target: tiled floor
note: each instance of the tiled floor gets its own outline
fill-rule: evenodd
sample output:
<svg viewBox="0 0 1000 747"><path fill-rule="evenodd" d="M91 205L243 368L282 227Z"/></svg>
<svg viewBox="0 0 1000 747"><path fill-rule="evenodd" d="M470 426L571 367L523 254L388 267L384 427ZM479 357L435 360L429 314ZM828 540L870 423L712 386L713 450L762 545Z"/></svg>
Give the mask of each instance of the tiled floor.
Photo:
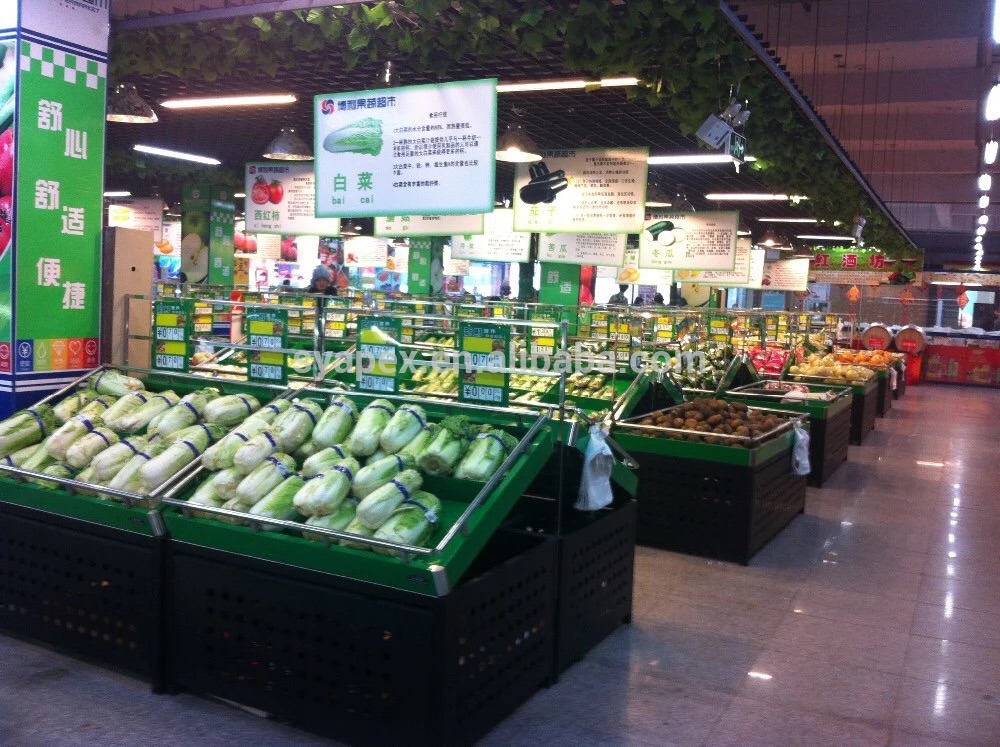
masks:
<svg viewBox="0 0 1000 747"><path fill-rule="evenodd" d="M926 386L911 387L862 447L851 447L850 459L821 490L809 489L807 509L746 568L643 548L637 550L635 618L565 673L557 685L536 695L483 741L488 745L903 745L1000 745L1000 391ZM141 684L16 641L0 638L0 745L221 743L322 744L309 735L228 707L185 696L152 696Z"/></svg>

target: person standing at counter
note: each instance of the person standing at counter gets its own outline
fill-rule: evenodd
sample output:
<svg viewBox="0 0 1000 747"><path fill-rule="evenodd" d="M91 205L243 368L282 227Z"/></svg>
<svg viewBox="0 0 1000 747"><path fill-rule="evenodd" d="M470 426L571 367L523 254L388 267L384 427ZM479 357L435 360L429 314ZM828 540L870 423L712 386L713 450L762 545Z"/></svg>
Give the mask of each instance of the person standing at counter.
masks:
<svg viewBox="0 0 1000 747"><path fill-rule="evenodd" d="M994 319L992 327L992 331L1000 331L1000 307L994 308Z"/></svg>
<svg viewBox="0 0 1000 747"><path fill-rule="evenodd" d="M310 284L306 290L307 293L331 296L337 296L337 288L332 282L332 277L329 268L323 265L318 265L313 271Z"/></svg>

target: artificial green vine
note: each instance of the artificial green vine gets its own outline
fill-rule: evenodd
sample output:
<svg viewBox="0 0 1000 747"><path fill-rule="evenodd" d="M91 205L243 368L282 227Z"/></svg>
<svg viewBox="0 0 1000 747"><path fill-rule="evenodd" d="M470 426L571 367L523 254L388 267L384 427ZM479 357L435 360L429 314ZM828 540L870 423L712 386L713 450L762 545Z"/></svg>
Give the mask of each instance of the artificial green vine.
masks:
<svg viewBox="0 0 1000 747"><path fill-rule="evenodd" d="M112 79L168 74L184 79L219 80L238 76L250 68L272 77L299 64L301 55L324 51L319 66L353 68L390 58L415 70L431 72L443 79L465 60L489 60L510 46L526 57L545 52L559 54L569 70L596 77L635 76L645 82L632 93L652 107L665 107L686 134L692 134L708 114L719 110L728 100L730 86L738 87L740 97L749 99L754 113L745 131L758 160L753 168L767 186L785 193L810 195L810 209L818 218L850 224L857 213L867 217L866 237L870 245L878 245L892 255L912 254L908 243L872 203L779 84L755 58L718 10L718 0L631 0L625 5L613 5L605 0L578 0L574 7L537 0L474 2L466 0L408 0L279 12L272 15L114 34L112 41Z"/></svg>

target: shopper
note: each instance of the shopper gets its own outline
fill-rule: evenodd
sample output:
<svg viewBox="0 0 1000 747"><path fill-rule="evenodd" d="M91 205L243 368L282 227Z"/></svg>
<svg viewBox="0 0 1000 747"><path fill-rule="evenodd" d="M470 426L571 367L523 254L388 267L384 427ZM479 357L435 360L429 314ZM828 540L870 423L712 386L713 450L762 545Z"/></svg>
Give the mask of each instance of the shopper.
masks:
<svg viewBox="0 0 1000 747"><path fill-rule="evenodd" d="M656 293L653 298L653 305L657 305L662 306L664 305L664 296L660 293Z"/></svg>
<svg viewBox="0 0 1000 747"><path fill-rule="evenodd" d="M644 300L642 296L638 296L634 299L633 304L633 306L642 306L644 302Z"/></svg>
<svg viewBox="0 0 1000 747"><path fill-rule="evenodd" d="M994 308L994 319L992 327L992 331L1000 331L1000 307Z"/></svg>
<svg viewBox="0 0 1000 747"><path fill-rule="evenodd" d="M337 296L337 288L332 282L332 277L329 268L323 265L318 265L313 271L310 285L307 287L306 292L310 294L315 294L333 296Z"/></svg>
<svg viewBox="0 0 1000 747"><path fill-rule="evenodd" d="M628 300L626 294L628 288L628 284L619 284L619 292L615 294L609 299L608 304L628 305Z"/></svg>

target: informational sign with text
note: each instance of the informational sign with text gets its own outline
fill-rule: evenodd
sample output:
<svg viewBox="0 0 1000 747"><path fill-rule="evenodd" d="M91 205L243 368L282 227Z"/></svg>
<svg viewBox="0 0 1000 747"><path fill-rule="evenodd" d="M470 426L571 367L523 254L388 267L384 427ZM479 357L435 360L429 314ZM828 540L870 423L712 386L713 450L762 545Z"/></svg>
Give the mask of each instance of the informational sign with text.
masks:
<svg viewBox="0 0 1000 747"><path fill-rule="evenodd" d="M786 259L765 263L764 274L762 285L764 290L775 291L808 291L809 261L808 257Z"/></svg>
<svg viewBox="0 0 1000 747"><path fill-rule="evenodd" d="M491 213L494 205L496 130L496 79L488 79L344 93L321 94L314 98L316 215L320 217L397 216Z"/></svg>
<svg viewBox="0 0 1000 747"><path fill-rule="evenodd" d="M500 209L484 216L483 231L481 235L452 235L451 252L452 259L460 259L496 262L529 262L531 233L513 232L513 209Z"/></svg>
<svg viewBox="0 0 1000 747"><path fill-rule="evenodd" d="M317 218L315 212L316 203L314 170L312 163L246 163L245 182L246 232L262 234L307 234L321 236L339 236L341 230L339 218Z"/></svg>
<svg viewBox="0 0 1000 747"><path fill-rule="evenodd" d="M540 236L538 252L539 261L573 264L618 267L623 266L627 240L626 234L550 234Z"/></svg>
<svg viewBox="0 0 1000 747"><path fill-rule="evenodd" d="M648 148L579 148L542 151L542 161L516 165L514 196L514 229L519 231L549 233L638 233L643 226L648 166Z"/></svg>
<svg viewBox="0 0 1000 747"><path fill-rule="evenodd" d="M484 214L457 215L407 215L376 217L374 223L374 235L380 237L447 236L452 235L469 235L482 234L484 230Z"/></svg>
<svg viewBox="0 0 1000 747"><path fill-rule="evenodd" d="M739 212L685 212L655 211L646 221L640 234L639 255L639 266L644 269L663 270L733 270L736 262L736 243L739 220Z"/></svg>

